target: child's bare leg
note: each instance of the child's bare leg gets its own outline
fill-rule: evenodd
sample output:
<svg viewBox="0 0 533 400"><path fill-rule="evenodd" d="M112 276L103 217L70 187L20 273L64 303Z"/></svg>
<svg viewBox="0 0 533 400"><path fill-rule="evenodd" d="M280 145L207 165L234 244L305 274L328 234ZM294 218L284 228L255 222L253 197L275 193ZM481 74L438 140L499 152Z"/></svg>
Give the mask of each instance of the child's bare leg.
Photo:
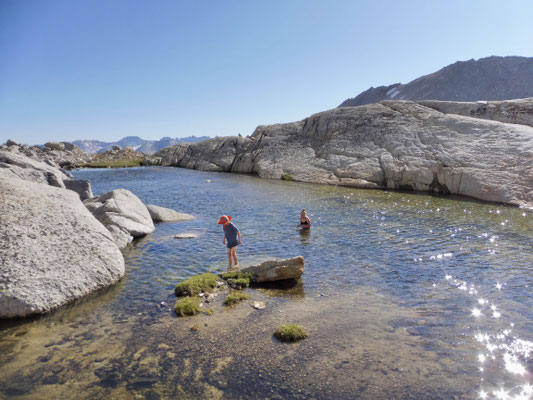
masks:
<svg viewBox="0 0 533 400"><path fill-rule="evenodd" d="M238 265L237 248L237 246L236 246L232 248L232 250L234 262L235 265Z"/></svg>
<svg viewBox="0 0 533 400"><path fill-rule="evenodd" d="M229 266L231 269L232 263L232 249L228 249L228 260Z"/></svg>

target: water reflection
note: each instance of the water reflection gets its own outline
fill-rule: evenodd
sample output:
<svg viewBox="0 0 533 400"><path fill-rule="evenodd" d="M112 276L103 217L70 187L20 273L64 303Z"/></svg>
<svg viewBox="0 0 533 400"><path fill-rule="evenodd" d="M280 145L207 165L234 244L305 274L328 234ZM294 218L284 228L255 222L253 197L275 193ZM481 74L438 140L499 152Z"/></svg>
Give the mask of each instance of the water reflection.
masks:
<svg viewBox="0 0 533 400"><path fill-rule="evenodd" d="M482 352L476 356L479 363L480 383L479 397L483 399L493 398L498 399L533 399L533 393L531 384L532 374L528 366L532 364L533 342L520 336L530 334L528 330L524 331L519 329L514 322L510 322L508 317L512 314L505 312L506 316L498 311L499 307L487 296L475 298L483 287L466 292L472 297L476 305L472 310L471 315L475 320L475 324L469 328ZM444 279L455 288L460 290L468 284L447 274ZM501 295L502 285L498 283L494 285L497 291L492 295L493 299ZM469 287L476 288L471 283Z"/></svg>
<svg viewBox="0 0 533 400"><path fill-rule="evenodd" d="M302 245L308 245L309 243L309 237L311 233L311 229L299 229L298 231L300 239Z"/></svg>

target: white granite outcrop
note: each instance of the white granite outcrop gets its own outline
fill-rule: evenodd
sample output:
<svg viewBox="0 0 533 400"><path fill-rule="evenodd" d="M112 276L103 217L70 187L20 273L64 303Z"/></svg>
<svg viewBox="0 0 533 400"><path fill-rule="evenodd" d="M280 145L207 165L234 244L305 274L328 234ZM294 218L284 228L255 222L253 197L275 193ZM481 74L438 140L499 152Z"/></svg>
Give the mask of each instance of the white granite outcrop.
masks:
<svg viewBox="0 0 533 400"><path fill-rule="evenodd" d="M356 107L343 107L319 113L298 122L258 127L251 137L245 139L238 137L217 138L193 144L169 147L158 153L162 158L162 164L203 170L254 173L261 177L278 179L284 174L291 174L294 180L300 181L369 188L403 189L465 195L482 200L533 207L533 127L528 125L533 107L533 99L523 99L518 101L492 102L487 112L480 110L481 104L473 103L468 106L429 102L425 105L406 101L388 101Z"/></svg>

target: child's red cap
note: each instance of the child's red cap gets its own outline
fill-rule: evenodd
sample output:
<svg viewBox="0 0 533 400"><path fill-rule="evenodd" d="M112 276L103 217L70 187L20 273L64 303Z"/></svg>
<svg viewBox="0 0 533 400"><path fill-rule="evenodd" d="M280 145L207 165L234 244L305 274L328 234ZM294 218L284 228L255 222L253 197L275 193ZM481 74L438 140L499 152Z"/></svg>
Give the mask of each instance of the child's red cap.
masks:
<svg viewBox="0 0 533 400"><path fill-rule="evenodd" d="M232 217L230 216L222 215L217 222L217 224L221 224L225 225L227 223L231 221Z"/></svg>

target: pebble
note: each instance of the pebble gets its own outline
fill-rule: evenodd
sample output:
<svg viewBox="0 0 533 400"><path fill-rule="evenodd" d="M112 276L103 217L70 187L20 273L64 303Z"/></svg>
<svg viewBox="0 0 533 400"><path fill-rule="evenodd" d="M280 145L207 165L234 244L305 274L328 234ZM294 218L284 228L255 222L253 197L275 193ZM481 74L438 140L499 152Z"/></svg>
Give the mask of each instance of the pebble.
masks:
<svg viewBox="0 0 533 400"><path fill-rule="evenodd" d="M253 301L250 303L253 308L258 309L265 309L266 307L265 303L260 301Z"/></svg>

